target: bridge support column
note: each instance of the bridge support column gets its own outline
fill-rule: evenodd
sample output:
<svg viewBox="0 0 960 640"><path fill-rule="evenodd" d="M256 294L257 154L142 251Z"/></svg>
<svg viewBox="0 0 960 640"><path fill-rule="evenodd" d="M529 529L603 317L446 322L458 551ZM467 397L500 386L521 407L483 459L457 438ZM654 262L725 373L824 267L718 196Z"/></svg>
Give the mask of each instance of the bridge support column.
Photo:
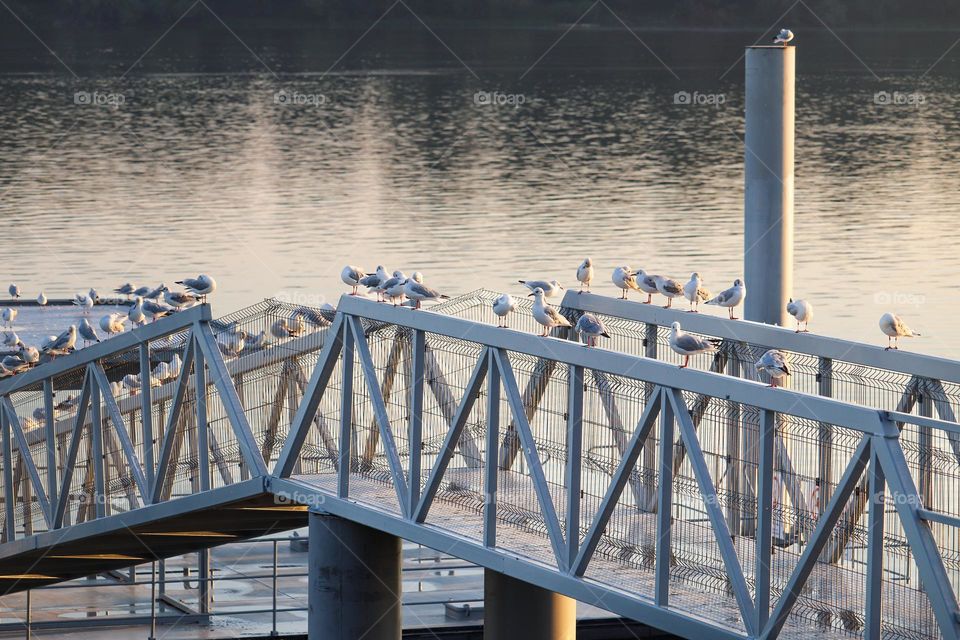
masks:
<svg viewBox="0 0 960 640"><path fill-rule="evenodd" d="M309 512L309 617L308 622L309 640L399 640L402 634L401 579L401 540L394 536L327 514Z"/></svg>
<svg viewBox="0 0 960 640"><path fill-rule="evenodd" d="M487 569L484 574L484 640L576 640L576 600L516 579L501 573Z"/></svg>

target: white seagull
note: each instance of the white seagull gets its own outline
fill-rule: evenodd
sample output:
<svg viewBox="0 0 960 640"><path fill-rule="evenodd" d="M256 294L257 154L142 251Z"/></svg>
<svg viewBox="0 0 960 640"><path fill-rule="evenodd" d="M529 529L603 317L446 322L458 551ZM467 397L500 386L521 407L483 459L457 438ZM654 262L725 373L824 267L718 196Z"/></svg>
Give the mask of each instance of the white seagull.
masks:
<svg viewBox="0 0 960 640"><path fill-rule="evenodd" d="M180 284L186 288L188 293L198 297L201 302L206 302L206 297L211 294L216 290L216 281L210 276L205 274L201 274L196 278L187 278L181 281L176 281L176 284Z"/></svg>
<svg viewBox="0 0 960 640"><path fill-rule="evenodd" d="M73 300L73 304L82 308L84 314L87 314L94 305L94 300L90 296L83 294L78 293Z"/></svg>
<svg viewBox="0 0 960 640"><path fill-rule="evenodd" d="M2 317L4 322L7 327L12 327L15 320L18 314L18 310L12 307L8 307L3 309L2 313Z"/></svg>
<svg viewBox="0 0 960 640"><path fill-rule="evenodd" d="M549 330L555 327L572 327L571 323L555 309L544 301L545 293L542 288L536 287L531 295L535 298L532 314L535 320L544 327L541 337L546 337Z"/></svg>
<svg viewBox="0 0 960 640"><path fill-rule="evenodd" d="M785 46L795 37L793 33L790 29L783 28L773 39L774 44L781 44Z"/></svg>
<svg viewBox="0 0 960 640"><path fill-rule="evenodd" d="M922 335L914 331L908 326L903 321L899 316L888 312L881 317L879 323L880 328L883 333L888 336L888 346L885 350L898 349L898 339L901 337L919 337ZM891 346L891 338L894 342Z"/></svg>
<svg viewBox="0 0 960 640"><path fill-rule="evenodd" d="M687 311L692 312L698 312L699 303L710 299L711 295L709 291L702 286L702 281L698 272L693 272L690 279L683 288L684 297L690 302L691 308Z"/></svg>
<svg viewBox="0 0 960 640"><path fill-rule="evenodd" d="M683 332L679 322L672 322L669 339L669 344L672 350L677 353L684 356L684 361L680 368L687 368L690 356L701 353L710 353L716 351L716 345L714 341Z"/></svg>
<svg viewBox="0 0 960 640"><path fill-rule="evenodd" d="M673 298L682 296L684 293L683 285L678 281L672 278L658 275L653 277L659 292L667 298L667 303L663 308L671 308Z"/></svg>
<svg viewBox="0 0 960 640"><path fill-rule="evenodd" d="M734 308L741 304L745 297L746 293L746 289L745 285L741 279L736 279L732 287L721 292L716 296L705 303L709 305L716 305L728 308L729 312L729 319L737 319L734 315Z"/></svg>
<svg viewBox="0 0 960 640"><path fill-rule="evenodd" d="M544 296L549 298L557 296L563 290L563 286L556 280L519 280L518 282L526 287L532 292L539 287L543 292Z"/></svg>
<svg viewBox="0 0 960 640"><path fill-rule="evenodd" d="M111 313L102 317L99 322L101 329L110 335L124 332L124 324L128 317L119 313Z"/></svg>
<svg viewBox="0 0 960 640"><path fill-rule="evenodd" d="M404 286L404 294L411 300L415 301L414 309L420 309L422 300L428 300L447 299L450 297L440 293L422 283L422 276L419 272L415 272L412 278L407 280Z"/></svg>
<svg viewBox="0 0 960 640"><path fill-rule="evenodd" d="M131 322L139 326L145 325L146 315L144 308L144 301L142 297L137 296L134 303L130 308L127 315Z"/></svg>
<svg viewBox="0 0 960 640"><path fill-rule="evenodd" d="M404 290L407 278L402 271L397 270L393 272L393 276L380 285L384 295L384 301L388 300L393 302L394 306L397 306L398 300L402 301L404 295Z"/></svg>
<svg viewBox="0 0 960 640"><path fill-rule="evenodd" d="M70 325L69 328L56 337L51 336L44 344L41 351L52 356L66 355L74 349L77 337L77 329L75 325Z"/></svg>
<svg viewBox="0 0 960 640"><path fill-rule="evenodd" d="M656 282L657 275L647 274L644 270L640 269L635 272L637 277L637 284L640 290L648 294L648 298L644 303L648 304L652 303L652 295L659 293Z"/></svg>
<svg viewBox="0 0 960 640"><path fill-rule="evenodd" d="M784 353L775 349L770 349L764 353L762 357L755 363L756 370L768 374L771 380L770 387L778 387L777 381L783 377L791 375L787 363L786 357Z"/></svg>
<svg viewBox="0 0 960 640"><path fill-rule="evenodd" d="M612 282L618 287L622 289L621 299L626 299L628 291L632 289L637 291L641 291L636 278L637 272L631 270L629 266L624 265L616 268L612 274Z"/></svg>
<svg viewBox="0 0 960 640"><path fill-rule="evenodd" d="M796 333L808 332L809 321L814 317L813 305L801 299L795 300L791 297L786 307L789 314L795 318L797 322ZM804 326L801 332L800 326L802 323Z"/></svg>
<svg viewBox="0 0 960 640"><path fill-rule="evenodd" d="M341 272L341 280L346 284L352 287L352 291L351 295L357 295L361 280L367 276L364 271L358 267L350 265L346 265Z"/></svg>
<svg viewBox="0 0 960 640"><path fill-rule="evenodd" d="M360 284L364 286L368 287L368 293L376 292L378 296L378 301L383 301L383 292L380 286L390 278L385 269L382 265L378 265L375 273L367 275L360 279Z"/></svg>
<svg viewBox="0 0 960 640"><path fill-rule="evenodd" d="M581 338L586 337L585 346L588 347L596 346L597 337L610 337L603 322L593 314L589 313L585 313L579 318L574 330L579 334Z"/></svg>
<svg viewBox="0 0 960 640"><path fill-rule="evenodd" d="M3 340L3 345L9 347L17 347L23 344L20 338L16 333L11 331L4 333Z"/></svg>
<svg viewBox="0 0 960 640"><path fill-rule="evenodd" d="M222 353L227 356L234 357L239 356L245 347L248 334L242 330L235 330L218 335L217 338L218 345Z"/></svg>
<svg viewBox="0 0 960 640"><path fill-rule="evenodd" d="M84 340L84 347L91 342L95 342L99 343L100 341L93 326L89 322L87 318L83 318L79 326L78 330L80 337Z"/></svg>
<svg viewBox="0 0 960 640"><path fill-rule="evenodd" d="M47 305L48 301L48 300L44 293L41 291L38 296L36 300L37 304L42 307Z"/></svg>
<svg viewBox="0 0 960 640"><path fill-rule="evenodd" d="M128 282L116 288L112 291L117 294L123 295L129 299L129 298L137 289L133 283Z"/></svg>
<svg viewBox="0 0 960 640"><path fill-rule="evenodd" d="M19 298L21 293L19 287L15 284L9 284L8 291L11 296L16 299Z"/></svg>
<svg viewBox="0 0 960 640"><path fill-rule="evenodd" d="M586 286L588 292L589 292L594 273L591 257L587 257L578 267L576 276L578 281L581 283L580 292L582 294L584 285Z"/></svg>
<svg viewBox="0 0 960 640"><path fill-rule="evenodd" d="M191 307L198 303L198 298L190 293L184 292L173 292L166 288L163 293L163 297L165 302L176 310L179 311L186 308Z"/></svg>
<svg viewBox="0 0 960 640"><path fill-rule="evenodd" d="M163 304L150 300L144 300L143 305L143 311L145 316L149 318L153 322L174 312L174 309Z"/></svg>
<svg viewBox="0 0 960 640"><path fill-rule="evenodd" d="M507 327L506 317L515 309L516 303L513 297L507 293L503 293L493 300L492 307L495 314L502 319L497 326L503 329Z"/></svg>

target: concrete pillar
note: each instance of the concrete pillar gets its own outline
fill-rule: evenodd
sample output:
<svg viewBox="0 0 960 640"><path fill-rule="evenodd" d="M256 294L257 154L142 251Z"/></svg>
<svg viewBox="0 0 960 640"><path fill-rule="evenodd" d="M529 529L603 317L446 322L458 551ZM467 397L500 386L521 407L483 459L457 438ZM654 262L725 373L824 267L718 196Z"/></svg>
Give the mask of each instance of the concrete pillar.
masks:
<svg viewBox="0 0 960 640"><path fill-rule="evenodd" d="M391 535L330 515L311 512L309 516L309 615L308 622L309 640L400 640L402 633L401 539Z"/></svg>
<svg viewBox="0 0 960 640"><path fill-rule="evenodd" d="M795 92L795 46L756 46L747 48L745 59L745 184L744 207L744 275L747 292L744 308L745 319L788 327L785 305L792 292L794 188L794 114Z"/></svg>
<svg viewBox="0 0 960 640"><path fill-rule="evenodd" d="M484 640L576 640L576 600L552 592L486 568L484 575Z"/></svg>

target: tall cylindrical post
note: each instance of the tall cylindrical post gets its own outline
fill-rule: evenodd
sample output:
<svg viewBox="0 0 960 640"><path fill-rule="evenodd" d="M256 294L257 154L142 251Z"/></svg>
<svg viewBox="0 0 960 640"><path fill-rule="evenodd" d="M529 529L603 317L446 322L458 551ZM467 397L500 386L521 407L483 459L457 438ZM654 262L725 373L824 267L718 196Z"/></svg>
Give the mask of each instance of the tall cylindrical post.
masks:
<svg viewBox="0 0 960 640"><path fill-rule="evenodd" d="M400 640L402 633L402 608L399 601L402 593L401 570L401 540L396 537L331 515L311 512L309 516L309 609L308 628L310 640Z"/></svg>
<svg viewBox="0 0 960 640"><path fill-rule="evenodd" d="M484 640L576 640L576 601L567 597L492 570L488 569L484 571Z"/></svg>
<svg viewBox="0 0 960 640"><path fill-rule="evenodd" d="M787 326L786 302L791 294L793 259L795 48L791 46L755 46L747 48L745 59L745 183L744 206L744 274L747 291L744 313L747 320Z"/></svg>

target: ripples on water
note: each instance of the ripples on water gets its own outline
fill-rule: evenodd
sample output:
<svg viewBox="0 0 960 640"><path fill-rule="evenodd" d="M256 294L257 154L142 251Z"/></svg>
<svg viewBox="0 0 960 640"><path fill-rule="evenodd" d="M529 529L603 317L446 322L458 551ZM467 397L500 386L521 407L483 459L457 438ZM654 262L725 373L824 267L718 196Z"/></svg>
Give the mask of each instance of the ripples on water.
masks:
<svg viewBox="0 0 960 640"><path fill-rule="evenodd" d="M223 31L171 33L124 78L119 78L155 38L124 34L81 37L52 45L81 79L75 80L33 40L14 40L0 76L0 206L10 244L3 271L30 294L42 287L50 296L133 281L171 281L200 271L215 274L220 283L214 311L221 314L274 294L315 304L343 292L338 273L345 263L424 271L430 283L453 295L482 286L517 291L517 277L550 276L572 284L575 266L588 254L598 266L599 291L615 294L606 274L619 263L684 277L695 268L717 289L742 273L742 65L736 58L758 33L641 33L680 79L675 79L630 35L618 30L575 29L520 81L520 77L563 30L437 31L478 77L479 81L427 33L387 28L366 38L326 76L324 72L363 31L317 34L239 31L276 77ZM842 34L870 71L827 33L798 34L795 293L817 302L816 331L882 343L876 321L883 311L895 309L929 337L908 346L960 358L960 341L951 336L957 304L960 125L957 121L959 48L922 76L955 37L946 33L907 34L880 42L869 34ZM74 105L74 91L122 92L126 103L118 109ZM473 98L478 90L524 94L520 108L477 106ZM674 105L677 90L724 93L720 107ZM875 91L922 92L920 107L875 105ZM324 105L277 105L273 96L279 88L324 96Z"/></svg>

